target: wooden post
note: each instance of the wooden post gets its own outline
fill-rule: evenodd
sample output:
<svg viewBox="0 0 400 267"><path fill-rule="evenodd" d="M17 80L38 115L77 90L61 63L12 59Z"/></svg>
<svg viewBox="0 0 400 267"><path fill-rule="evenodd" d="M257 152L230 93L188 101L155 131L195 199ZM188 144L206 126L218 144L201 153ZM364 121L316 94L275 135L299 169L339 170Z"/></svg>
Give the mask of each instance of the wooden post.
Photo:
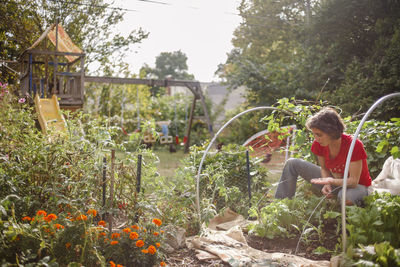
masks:
<svg viewBox="0 0 400 267"><path fill-rule="evenodd" d="M190 140L190 136L192 125L194 113L194 111L197 99L196 96L194 96L190 112L189 119L189 123L187 128L187 132L186 137L187 135L187 140L185 144L184 153L188 153L189 152Z"/></svg>
<svg viewBox="0 0 400 267"><path fill-rule="evenodd" d="M110 184L110 209L114 208L113 207L114 191L114 174L115 156L115 150L111 150L111 165ZM109 232L111 233L113 225L113 217L111 212L109 215Z"/></svg>
<svg viewBox="0 0 400 267"><path fill-rule="evenodd" d="M84 98L84 91L85 75L85 57L83 56L81 56L80 69L81 67L80 78L80 96L83 106Z"/></svg>
<svg viewBox="0 0 400 267"><path fill-rule="evenodd" d="M105 208L106 204L106 168L107 160L105 156L103 159L103 167L102 184L102 205L103 209ZM103 214L102 218L104 221L105 217L105 214Z"/></svg>
<svg viewBox="0 0 400 267"><path fill-rule="evenodd" d="M203 109L205 118L206 118L206 122L208 126L208 128L211 138L215 137L214 136L214 134L213 130L212 125L208 111L205 101L204 96L201 89L200 85L199 85L197 90L199 95L200 99Z"/></svg>
<svg viewBox="0 0 400 267"><path fill-rule="evenodd" d="M58 61L56 53L54 56L54 76L53 83L54 83L51 94L52 95L56 93L57 83L57 75ZM56 27L56 42L55 49L57 53L58 47L58 20L57 18Z"/></svg>

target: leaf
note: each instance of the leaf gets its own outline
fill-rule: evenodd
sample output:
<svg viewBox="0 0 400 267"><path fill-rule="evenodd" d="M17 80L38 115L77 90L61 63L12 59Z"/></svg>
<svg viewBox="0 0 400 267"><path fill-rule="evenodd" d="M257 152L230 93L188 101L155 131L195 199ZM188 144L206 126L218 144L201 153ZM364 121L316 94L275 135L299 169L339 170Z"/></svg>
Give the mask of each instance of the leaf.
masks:
<svg viewBox="0 0 400 267"><path fill-rule="evenodd" d="M317 247L317 248L313 250L313 253L317 255L321 255L325 253L330 253L330 250L329 250L324 247L321 246Z"/></svg>

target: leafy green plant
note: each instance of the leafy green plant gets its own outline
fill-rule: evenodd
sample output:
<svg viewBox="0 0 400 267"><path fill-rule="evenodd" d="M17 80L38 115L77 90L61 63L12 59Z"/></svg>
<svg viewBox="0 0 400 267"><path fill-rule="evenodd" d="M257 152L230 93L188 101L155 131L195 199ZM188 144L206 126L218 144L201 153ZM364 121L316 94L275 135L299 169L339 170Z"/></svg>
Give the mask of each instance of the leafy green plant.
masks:
<svg viewBox="0 0 400 267"><path fill-rule="evenodd" d="M387 242L383 242L379 243L376 243L372 245L365 246L361 245L360 248L352 249L354 248L349 248L346 255L345 261L347 266L382 266L387 267L400 265L400 249L392 246Z"/></svg>
<svg viewBox="0 0 400 267"><path fill-rule="evenodd" d="M400 211L400 196L393 196L389 194L378 194L376 193L365 198L366 207L362 208L354 206L348 208L347 218L348 220L347 229L349 232L349 244L355 247L359 244L367 245L386 241L390 243L393 247L398 248L400 245L400 237L399 239L400 227L398 224Z"/></svg>

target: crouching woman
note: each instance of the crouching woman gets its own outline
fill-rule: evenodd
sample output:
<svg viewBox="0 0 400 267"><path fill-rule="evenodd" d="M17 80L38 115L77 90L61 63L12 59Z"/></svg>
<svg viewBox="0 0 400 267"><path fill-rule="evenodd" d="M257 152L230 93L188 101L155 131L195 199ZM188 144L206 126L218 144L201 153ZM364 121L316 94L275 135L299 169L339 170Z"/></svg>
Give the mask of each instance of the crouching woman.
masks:
<svg viewBox="0 0 400 267"><path fill-rule="evenodd" d="M344 170L347 156L352 140L352 136L344 134L345 126L342 119L334 109L326 107L322 109L307 120L306 125L307 129L312 131L315 139L311 148L311 152L317 156L319 166L301 159L289 159L285 165L275 195L275 199L292 198L295 194L297 180L299 176L311 183L321 191L327 198L331 198L336 195L341 202ZM367 154L361 141L357 139L355 145L351 158L347 182L346 201L346 205L360 205L364 197L368 195L368 188L371 184L371 179L367 164Z"/></svg>

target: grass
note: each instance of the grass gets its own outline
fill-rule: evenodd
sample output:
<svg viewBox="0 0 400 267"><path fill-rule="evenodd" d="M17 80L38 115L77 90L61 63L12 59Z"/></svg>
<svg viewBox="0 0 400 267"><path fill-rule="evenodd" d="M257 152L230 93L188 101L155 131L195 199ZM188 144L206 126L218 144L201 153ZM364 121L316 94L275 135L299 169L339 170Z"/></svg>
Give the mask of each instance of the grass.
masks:
<svg viewBox="0 0 400 267"><path fill-rule="evenodd" d="M183 148L177 149L177 151L173 153L169 152L169 150L166 146L166 148L162 148L154 150L154 153L158 156L160 161L157 167L158 172L162 176L169 177L173 177L175 173L175 170L179 167L181 163L180 162L181 160L188 156L188 154L183 153Z"/></svg>

